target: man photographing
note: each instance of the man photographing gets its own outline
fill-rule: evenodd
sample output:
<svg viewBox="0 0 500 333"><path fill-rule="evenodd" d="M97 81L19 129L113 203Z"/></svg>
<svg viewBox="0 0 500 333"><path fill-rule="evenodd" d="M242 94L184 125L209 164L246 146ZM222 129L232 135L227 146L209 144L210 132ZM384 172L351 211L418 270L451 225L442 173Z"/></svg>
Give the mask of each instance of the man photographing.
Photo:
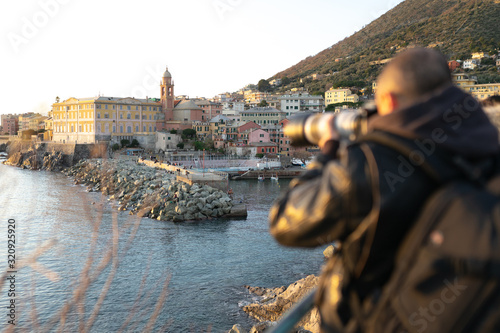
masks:
<svg viewBox="0 0 500 333"><path fill-rule="evenodd" d="M321 317L321 332L339 332L356 327L355 321L359 319L361 310L376 304L381 291L393 272L398 248L415 221L427 199L445 182L462 177L462 168L443 162L443 155L470 167L476 176L487 179L496 172L498 155L500 150L497 130L490 122L478 103L472 97L453 85L447 63L442 54L430 49L412 49L396 56L384 69L378 78L375 102L378 114L369 119L367 139L373 133L381 134L387 143L359 138L339 153L339 134L332 120L323 124L318 142L322 152L311 170L292 182L287 192L276 201L270 212L270 232L282 245L312 247L338 240L342 245L341 255L330 262L322 276L317 300ZM399 320L396 315L388 314L383 318L390 318L385 331L411 330L405 324L407 320ZM425 170L426 165L444 165L438 180ZM407 157L391 146L391 141L400 143L411 151ZM362 330L359 325L354 331Z"/></svg>

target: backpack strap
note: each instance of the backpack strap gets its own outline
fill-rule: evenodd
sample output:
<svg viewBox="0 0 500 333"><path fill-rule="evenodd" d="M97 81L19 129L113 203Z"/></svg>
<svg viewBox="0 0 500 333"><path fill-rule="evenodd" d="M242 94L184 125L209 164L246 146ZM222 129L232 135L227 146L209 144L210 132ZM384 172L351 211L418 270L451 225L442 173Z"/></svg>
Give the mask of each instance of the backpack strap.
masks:
<svg viewBox="0 0 500 333"><path fill-rule="evenodd" d="M474 165L458 154L453 155L449 152L435 146L432 154L426 154L409 140L395 135L380 131L373 131L359 138L357 142L373 142L391 149L399 153L414 165L420 168L432 179L439 184L443 184L448 182L453 179L464 178L478 185L485 185L489 177L484 175L484 171L487 167L491 167L492 160L486 159L483 164ZM419 161L413 161L419 155Z"/></svg>
<svg viewBox="0 0 500 333"><path fill-rule="evenodd" d="M500 262L491 260L480 260L472 258L448 258L437 259L433 262L433 266L436 270L448 272L455 274L481 277L496 278L500 278Z"/></svg>
<svg viewBox="0 0 500 333"><path fill-rule="evenodd" d="M373 131L360 138L358 141L365 142L373 142L383 146L385 146L399 153L408 159L411 159L411 155L415 153L415 148L400 138L380 131ZM442 177L439 171L437 171L435 167L430 164L429 159L425 158L420 166L425 173L438 183L442 183Z"/></svg>

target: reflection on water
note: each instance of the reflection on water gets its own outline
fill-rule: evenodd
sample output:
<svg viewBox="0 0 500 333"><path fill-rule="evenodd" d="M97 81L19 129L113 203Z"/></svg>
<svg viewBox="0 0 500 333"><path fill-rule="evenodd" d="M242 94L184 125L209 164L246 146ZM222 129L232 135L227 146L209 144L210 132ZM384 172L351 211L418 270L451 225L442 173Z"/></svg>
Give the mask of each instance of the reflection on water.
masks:
<svg viewBox="0 0 500 333"><path fill-rule="evenodd" d="M234 192L234 201L244 201L248 207L248 218L244 220L218 220L178 224L138 218L119 211L101 193L87 193L85 187L72 185L72 180L60 174L38 171L29 171L0 165L0 202L2 209L2 221L12 218L16 219L17 254L19 258L25 257L48 239L57 239L57 245L38 259L47 271L58 273L59 281L51 281L36 267L28 267L21 270L17 277L18 320L27 330L36 330L33 325L32 310L36 309L38 323L42 324L59 315L59 311L80 284L81 273L87 263L94 273L107 253L117 244L119 265L95 322L92 332L117 331L129 317L131 331L141 331L153 311L164 280L170 275L169 292L165 305L159 313L156 328L169 324L167 332L200 331L211 327L213 332L228 331L234 323L240 323L248 329L253 322L239 309L238 303L250 300L244 285L253 285L273 287L288 284L311 273L317 273L322 262L322 249L309 250L284 248L278 245L268 233L267 215L272 202L288 182L231 181L230 186ZM87 321L112 270L109 264L91 285L80 307ZM75 307L67 319L67 330L78 330L79 315ZM113 240L113 221L119 230L118 243ZM7 299L1 296L0 308L5 309Z"/></svg>

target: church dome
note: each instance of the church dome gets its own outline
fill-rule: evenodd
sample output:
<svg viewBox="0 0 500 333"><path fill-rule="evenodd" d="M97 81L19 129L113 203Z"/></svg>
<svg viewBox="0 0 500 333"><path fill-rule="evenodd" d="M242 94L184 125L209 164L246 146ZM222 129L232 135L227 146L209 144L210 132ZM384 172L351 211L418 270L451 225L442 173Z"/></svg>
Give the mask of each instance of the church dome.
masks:
<svg viewBox="0 0 500 333"><path fill-rule="evenodd" d="M168 72L168 68L167 66L166 70L163 75L164 78L170 78L172 77L169 71Z"/></svg>

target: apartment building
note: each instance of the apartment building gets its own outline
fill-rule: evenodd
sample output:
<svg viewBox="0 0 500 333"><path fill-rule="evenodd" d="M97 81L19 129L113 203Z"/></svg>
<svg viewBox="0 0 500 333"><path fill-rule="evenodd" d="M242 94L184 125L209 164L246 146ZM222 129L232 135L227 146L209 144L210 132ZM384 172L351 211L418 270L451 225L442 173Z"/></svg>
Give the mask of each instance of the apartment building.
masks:
<svg viewBox="0 0 500 333"><path fill-rule="evenodd" d="M343 103L348 102L355 103L359 102L359 96L355 94L354 95L350 89L336 89L332 88L325 92L325 105L327 106L331 104Z"/></svg>

